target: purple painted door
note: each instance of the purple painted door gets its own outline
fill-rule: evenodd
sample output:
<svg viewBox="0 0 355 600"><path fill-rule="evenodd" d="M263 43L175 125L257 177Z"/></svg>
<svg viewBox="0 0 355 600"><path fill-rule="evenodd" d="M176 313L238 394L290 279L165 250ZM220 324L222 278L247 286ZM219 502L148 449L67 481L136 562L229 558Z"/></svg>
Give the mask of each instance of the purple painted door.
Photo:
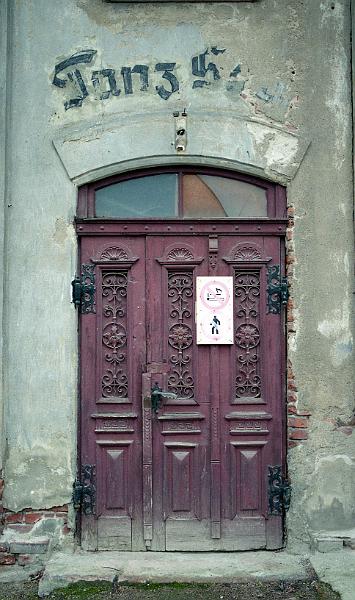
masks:
<svg viewBox="0 0 355 600"><path fill-rule="evenodd" d="M94 265L96 312L81 315L81 465L93 465L96 502L82 518L82 544L87 549L208 551L277 548L282 546L282 516L268 514L268 465L283 465L283 408L282 399L283 341L280 315L267 312L267 267L281 262L282 248L279 233L237 235L233 224L225 224L212 236L210 226L201 226L198 235L191 233L193 226L186 224L159 228L150 234L137 226L134 235L116 235L118 228L107 226L104 234L96 225L81 232L81 263ZM234 345L195 345L195 296L196 276L234 276ZM151 388L156 384L169 393L156 414L151 408Z"/></svg>

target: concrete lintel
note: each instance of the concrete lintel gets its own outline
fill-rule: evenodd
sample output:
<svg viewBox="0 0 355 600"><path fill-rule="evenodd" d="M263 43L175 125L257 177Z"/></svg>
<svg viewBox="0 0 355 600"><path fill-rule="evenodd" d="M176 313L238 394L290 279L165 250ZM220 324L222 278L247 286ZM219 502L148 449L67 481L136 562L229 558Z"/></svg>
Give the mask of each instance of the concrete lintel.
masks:
<svg viewBox="0 0 355 600"><path fill-rule="evenodd" d="M211 165L252 174L285 184L294 177L309 146L309 141L277 125L254 119L246 119L236 115L208 112L190 112L187 118L187 150L182 154L177 154L174 144L174 123L172 115L165 113L152 113L121 115L98 122L92 121L78 124L62 130L52 141L70 179L78 185L99 179L113 174L143 167L168 164L180 164Z"/></svg>

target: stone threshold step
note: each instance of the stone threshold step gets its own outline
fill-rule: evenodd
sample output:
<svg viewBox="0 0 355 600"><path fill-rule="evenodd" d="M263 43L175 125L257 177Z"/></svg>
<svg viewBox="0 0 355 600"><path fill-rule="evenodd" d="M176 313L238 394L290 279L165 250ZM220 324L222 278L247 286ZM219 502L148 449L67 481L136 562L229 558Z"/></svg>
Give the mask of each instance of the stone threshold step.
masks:
<svg viewBox="0 0 355 600"><path fill-rule="evenodd" d="M308 559L289 554L284 551L278 552L263 551L235 553L204 553L158 552L84 552L79 550L73 553L56 552L46 564L44 573L39 585L39 596L44 597L54 590L78 581L91 581L100 580L112 582L123 581L140 583L152 581L164 583L175 582L222 582L227 583L257 580L309 580L316 576Z"/></svg>

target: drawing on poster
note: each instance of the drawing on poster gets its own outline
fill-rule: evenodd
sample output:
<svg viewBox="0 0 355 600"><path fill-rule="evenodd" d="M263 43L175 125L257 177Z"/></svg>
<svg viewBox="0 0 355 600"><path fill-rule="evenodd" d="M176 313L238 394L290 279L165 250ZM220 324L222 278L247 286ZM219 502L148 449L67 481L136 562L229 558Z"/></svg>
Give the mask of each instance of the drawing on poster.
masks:
<svg viewBox="0 0 355 600"><path fill-rule="evenodd" d="M218 319L216 315L214 315L211 323L210 324L212 327L212 335L216 334L217 336L219 333L219 326L221 325L221 321Z"/></svg>
<svg viewBox="0 0 355 600"><path fill-rule="evenodd" d="M233 344L233 277L197 277L196 284L197 297L196 304L196 316L197 344Z"/></svg>

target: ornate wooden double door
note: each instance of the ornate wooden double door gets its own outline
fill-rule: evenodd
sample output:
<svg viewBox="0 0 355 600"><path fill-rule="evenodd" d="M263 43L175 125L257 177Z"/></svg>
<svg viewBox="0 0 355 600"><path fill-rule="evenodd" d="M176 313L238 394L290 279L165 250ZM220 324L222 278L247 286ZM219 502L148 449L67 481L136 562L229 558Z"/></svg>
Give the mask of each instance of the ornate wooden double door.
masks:
<svg viewBox="0 0 355 600"><path fill-rule="evenodd" d="M282 240L273 232L238 235L233 223L221 225L219 232L211 234L211 225L194 229L186 224L181 226L141 228L141 233L118 235L114 226L81 228L81 255L82 277L87 287L83 298L80 324L81 366L81 468L84 491L82 514L82 545L87 549L178 551L241 550L282 547L282 515L270 509L268 498L269 466L283 466L283 413L282 409L283 335L280 314L268 306L267 289L271 269L282 261ZM231 345L196 344L195 308L197 276L233 276L234 294L234 341Z"/></svg>

